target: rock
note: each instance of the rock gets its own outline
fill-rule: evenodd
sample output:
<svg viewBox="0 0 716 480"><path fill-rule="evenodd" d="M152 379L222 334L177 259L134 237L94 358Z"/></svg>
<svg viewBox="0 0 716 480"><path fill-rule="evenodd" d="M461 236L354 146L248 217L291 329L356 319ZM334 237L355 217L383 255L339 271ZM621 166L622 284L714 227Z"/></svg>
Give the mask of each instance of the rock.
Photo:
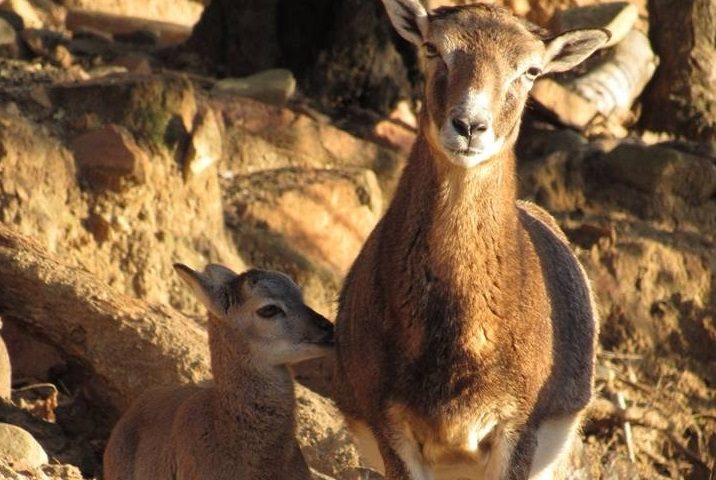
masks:
<svg viewBox="0 0 716 480"><path fill-rule="evenodd" d="M130 73L140 75L148 75L152 73L152 69L150 60L147 56L142 54L133 53L119 56L113 60L112 59L111 65L123 67Z"/></svg>
<svg viewBox="0 0 716 480"><path fill-rule="evenodd" d="M43 107L48 109L52 108L52 103L50 99L46 88L42 85L38 85L30 89L28 93L29 97L39 105Z"/></svg>
<svg viewBox="0 0 716 480"><path fill-rule="evenodd" d="M319 170L302 170L287 169L257 173L243 179L238 179L231 188L240 195L232 197L231 204L241 219L254 224L265 225L268 230L278 233L292 245L315 262L343 275L347 272L367 237L383 213L383 199L374 172L363 169Z"/></svg>
<svg viewBox="0 0 716 480"><path fill-rule="evenodd" d="M611 34L611 38L604 48L616 45L631 31L637 21L639 12L637 6L627 2L612 2L600 4L583 6L571 8L559 11L554 15L553 26L556 31L561 32L575 29L588 28L602 28L608 30Z"/></svg>
<svg viewBox="0 0 716 480"><path fill-rule="evenodd" d="M74 10L83 9L106 15L112 15L120 18L132 17L136 19L160 21L190 29L199 19L206 1L192 0L153 0L149 3L138 0L63 0L63 4Z"/></svg>
<svg viewBox="0 0 716 480"><path fill-rule="evenodd" d="M581 129L585 128L598 112L597 107L583 97L552 78L540 78L535 83L531 93L532 98L536 100L540 105L556 116L559 121L565 125Z"/></svg>
<svg viewBox="0 0 716 480"><path fill-rule="evenodd" d="M297 421L297 438L307 462L311 468L324 475L340 479L345 478L343 473L359 468L362 464L358 451L353 443L350 435L346 428L341 414L332 402L301 386L297 386L296 390L297 398L297 407L296 411Z"/></svg>
<svg viewBox="0 0 716 480"><path fill-rule="evenodd" d="M647 36L636 30L631 30L621 42L599 58L588 63L588 71L577 76L566 74L538 79L531 93L533 98L556 117L563 124L583 130L593 127L613 131L618 136L625 136L620 126L632 120L631 107L654 73L658 60L651 49Z"/></svg>
<svg viewBox="0 0 716 480"><path fill-rule="evenodd" d="M0 7L0 18L4 20L12 26L15 31L22 31L25 27L24 22L21 16L14 12L10 10L5 10Z"/></svg>
<svg viewBox="0 0 716 480"><path fill-rule="evenodd" d="M102 65L88 71L88 74L91 79L101 79L107 77L122 75L126 75L128 71L126 67L117 65Z"/></svg>
<svg viewBox="0 0 716 480"><path fill-rule="evenodd" d="M689 204L698 205L716 195L716 165L711 160L683 153L676 150L654 146L650 147L623 143L606 155L603 160L604 164L603 173L613 181L626 184L646 193L661 195L675 195L685 199Z"/></svg>
<svg viewBox="0 0 716 480"><path fill-rule="evenodd" d="M44 381L48 379L51 369L58 371L67 368L66 362L62 357L59 350L46 342L35 337L30 333L22 330L21 325L18 325L16 320L10 318L4 320L2 335L9 347L8 351L12 359L12 370L18 372L20 378L30 378L37 381Z"/></svg>
<svg viewBox="0 0 716 480"><path fill-rule="evenodd" d="M163 47L180 44L186 40L191 34L191 25L183 25L161 21L148 19L142 14L132 16L120 15L98 11L97 4L90 0L73 0L75 4L82 3L84 8L73 8L68 11L66 19L66 28L73 32L87 27L109 33L116 37L118 35L128 35L138 31L154 32L158 37L158 46ZM153 3L144 3L139 8L145 11L152 8ZM121 5L117 2L111 2L116 6ZM120 2L123 4L132 2Z"/></svg>
<svg viewBox="0 0 716 480"><path fill-rule="evenodd" d="M219 162L222 156L223 148L223 144L221 127L213 110L208 109L200 117L197 121L195 127L183 166L184 179L188 179L196 176L207 170L207 168Z"/></svg>
<svg viewBox="0 0 716 480"><path fill-rule="evenodd" d="M0 17L0 57L17 58L20 52L18 40L18 36L13 25L4 18Z"/></svg>
<svg viewBox="0 0 716 480"><path fill-rule="evenodd" d="M145 167L148 160L146 155L136 143L129 132L120 126L110 124L98 129L79 135L72 140L71 145L77 165L83 174L94 184L99 187L106 186L114 189L119 188L118 179L123 178L130 178L136 181L143 181Z"/></svg>
<svg viewBox="0 0 716 480"><path fill-rule="evenodd" d="M63 351L64 356L80 359L89 369L94 381L86 387L92 391L92 396L105 405L121 411L146 390L155 386L194 383L206 379L209 373L207 334L191 319L165 305L151 304L116 292L83 269L70 267L33 241L0 224L0 313L15 318L25 326L43 332L43 337ZM13 282L8 282L8 276L13 276Z"/></svg>
<svg viewBox="0 0 716 480"><path fill-rule="evenodd" d="M27 0L7 0L0 4L0 9L10 11L14 13L22 19L24 27L29 28L42 28L44 24L36 8Z"/></svg>
<svg viewBox="0 0 716 480"><path fill-rule="evenodd" d="M188 140L188 135L192 130L197 108L196 98L192 84L185 77L172 75L155 75L147 76L125 75L120 77L95 79L90 81L71 84L56 85L49 88L50 98L58 108L63 108L70 119L90 112L103 119L103 123L112 123L123 127L130 131L138 142L158 149L171 148L181 141Z"/></svg>
<svg viewBox="0 0 716 480"><path fill-rule="evenodd" d="M50 58L54 63L63 68L67 69L71 67L74 62L74 58L72 54L65 45L57 45L51 53Z"/></svg>
<svg viewBox="0 0 716 480"><path fill-rule="evenodd" d="M114 41L140 46L153 47L158 45L160 38L161 32L156 29L147 28L144 28L125 33L117 33L113 35Z"/></svg>
<svg viewBox="0 0 716 480"><path fill-rule="evenodd" d="M226 128L225 144L226 151L224 168L236 175L246 175L270 169L290 168L308 168L312 169L353 167L370 169L374 172L386 197L391 196L399 177L406 159L394 151L356 137L332 125L288 109L271 106L249 99L238 97L215 98L211 104L214 109L222 114Z"/></svg>
<svg viewBox="0 0 716 480"><path fill-rule="evenodd" d="M0 335L0 399L9 400L11 399L11 387L12 371L9 354L3 337ZM0 319L0 329L2 326L2 322Z"/></svg>
<svg viewBox="0 0 716 480"><path fill-rule="evenodd" d="M581 96L596 106L597 110L605 117L615 116L623 117L629 112L634 101L642 92L656 70L658 60L651 48L648 38L641 31L631 30L625 36L621 42L613 48L609 55L583 75L572 81L569 87Z"/></svg>
<svg viewBox="0 0 716 480"><path fill-rule="evenodd" d="M40 444L26 431L19 427L5 423L0 423L0 458L4 458L14 462L28 466L32 468L48 463L49 459L46 453Z"/></svg>
<svg viewBox="0 0 716 480"><path fill-rule="evenodd" d="M213 92L220 95L224 94L237 95L250 98L274 105L283 105L294 95L296 87L296 81L293 75L289 70L281 69L273 69L257 73L253 75L241 78L228 78L220 80L214 86Z"/></svg>
<svg viewBox="0 0 716 480"><path fill-rule="evenodd" d="M52 54L56 47L66 41L64 37L56 32L45 29L26 28L20 33L21 37L32 53L39 56L51 58Z"/></svg>
<svg viewBox="0 0 716 480"><path fill-rule="evenodd" d="M400 123L390 120L380 120L373 128L373 138L376 142L398 151L402 154L407 156L410 153L416 138L417 131L408 127Z"/></svg>

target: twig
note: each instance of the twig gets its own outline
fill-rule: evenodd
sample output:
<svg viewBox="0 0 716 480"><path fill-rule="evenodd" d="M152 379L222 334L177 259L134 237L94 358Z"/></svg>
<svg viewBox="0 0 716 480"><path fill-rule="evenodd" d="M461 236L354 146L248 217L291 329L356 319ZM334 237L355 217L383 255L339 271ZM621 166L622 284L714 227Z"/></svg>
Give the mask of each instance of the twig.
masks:
<svg viewBox="0 0 716 480"><path fill-rule="evenodd" d="M623 383L632 387L640 390L646 393L652 394L654 391L652 387L633 381L628 378L624 375L620 373L616 372L616 378Z"/></svg>
<svg viewBox="0 0 716 480"><path fill-rule="evenodd" d="M642 355L626 353L614 352L605 350L598 353L597 356L605 359L612 360L642 361L644 358Z"/></svg>
<svg viewBox="0 0 716 480"><path fill-rule="evenodd" d="M625 435L625 439L628 453L629 459L631 463L636 463L636 458L632 431L630 421L624 421L623 426ZM617 392L616 398L618 407L623 411L626 411L626 403L624 395L622 392Z"/></svg>
<svg viewBox="0 0 716 480"><path fill-rule="evenodd" d="M49 388L53 390L55 394L58 394L59 392L57 388L54 384L50 383L36 383L38 384L33 384L22 387L16 388L13 389L13 392L20 392L42 388Z"/></svg>

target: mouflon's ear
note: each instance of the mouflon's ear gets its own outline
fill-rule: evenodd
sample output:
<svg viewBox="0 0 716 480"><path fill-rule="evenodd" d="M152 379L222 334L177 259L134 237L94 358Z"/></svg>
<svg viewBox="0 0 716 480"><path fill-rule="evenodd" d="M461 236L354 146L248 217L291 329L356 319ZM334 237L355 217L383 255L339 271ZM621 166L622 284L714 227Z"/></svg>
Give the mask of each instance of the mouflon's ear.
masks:
<svg viewBox="0 0 716 480"><path fill-rule="evenodd" d="M174 269L191 290L194 295L210 312L219 317L225 316L228 308L228 297L225 290L223 282L217 282L211 276L195 271L183 264L175 263Z"/></svg>
<svg viewBox="0 0 716 480"><path fill-rule="evenodd" d="M545 41L546 50L544 60L545 66L542 73L559 72L564 72L574 67L586 59L594 52L605 45L611 37L611 33L603 29L580 29L565 32L554 38Z"/></svg>
<svg viewBox="0 0 716 480"><path fill-rule="evenodd" d="M224 284L228 283L238 277L238 274L233 271L227 267L219 264L208 264L204 270L204 274L209 276L213 281L220 284Z"/></svg>
<svg viewBox="0 0 716 480"><path fill-rule="evenodd" d="M428 15L425 9L418 0L382 0L386 10L394 27L402 37L417 46L421 46L423 44L428 22Z"/></svg>

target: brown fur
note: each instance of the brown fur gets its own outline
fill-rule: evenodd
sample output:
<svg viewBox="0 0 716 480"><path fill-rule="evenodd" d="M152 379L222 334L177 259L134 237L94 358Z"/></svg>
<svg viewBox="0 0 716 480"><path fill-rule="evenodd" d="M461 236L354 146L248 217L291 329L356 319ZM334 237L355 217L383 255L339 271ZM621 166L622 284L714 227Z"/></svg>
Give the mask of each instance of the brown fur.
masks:
<svg viewBox="0 0 716 480"><path fill-rule="evenodd" d="M337 324L336 401L350 422L367 423L378 443L388 479L412 478L400 445L415 444L420 463L454 462L478 455L457 445L466 418L496 418L497 426L480 442L480 451L489 452L498 433L510 441L505 467L496 467L497 477L528 479L539 426L546 420L579 415L591 397L597 322L589 285L562 232L548 213L533 204L516 202L515 159L512 150L527 92L498 81L509 73L511 61L545 51L540 40L500 8L486 7L444 9L429 25L430 41L459 44L463 57L450 67L433 61L426 73L426 97L419 136L388 212L373 231L347 277L341 296ZM447 113L467 88L484 90L488 86L496 132L507 139L501 151L472 170L448 162L434 132L446 119Z"/></svg>
<svg viewBox="0 0 716 480"><path fill-rule="evenodd" d="M275 479L306 480L311 476L295 437L295 400L292 374L286 365L269 365L255 350L250 330L256 326L241 321L233 322L209 312L209 338L214 385L206 387L190 386L160 389L149 393L136 402L115 426L105 452L103 477L108 480L161 480L165 479L222 480L271 480ZM288 317L297 316L295 323L310 322L310 326L299 333L303 342L318 345L331 335L329 322L302 304L299 296L282 303ZM229 311L233 307L240 308L239 314L244 316L258 305L251 305L252 297L243 283L251 282L245 275L229 282L228 294L218 292L212 304L220 304ZM271 291L261 293L265 298L277 294ZM318 356L314 345L308 358ZM261 287L260 279L254 289L253 297ZM297 295L291 287L285 296ZM306 350L300 358L306 358Z"/></svg>

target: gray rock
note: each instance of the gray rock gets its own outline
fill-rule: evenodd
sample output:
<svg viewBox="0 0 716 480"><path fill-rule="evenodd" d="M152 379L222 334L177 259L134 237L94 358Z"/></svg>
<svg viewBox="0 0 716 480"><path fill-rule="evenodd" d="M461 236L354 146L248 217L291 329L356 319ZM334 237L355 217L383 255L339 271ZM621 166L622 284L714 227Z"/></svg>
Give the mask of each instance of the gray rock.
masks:
<svg viewBox="0 0 716 480"><path fill-rule="evenodd" d="M604 174L614 181L629 185L643 192L661 195L676 195L693 204L699 204L716 194L716 165L710 160L668 148L622 143L604 157Z"/></svg>
<svg viewBox="0 0 716 480"><path fill-rule="evenodd" d="M277 105L282 105L295 94L296 82L294 75L288 70L282 69L272 69L257 73L248 77L236 78L229 78L218 81L214 88L214 92L218 94L231 94L255 99L267 103Z"/></svg>
<svg viewBox="0 0 716 480"><path fill-rule="evenodd" d="M46 452L30 433L19 427L4 423L0 423L0 457L7 459L15 463L23 464L30 468L34 468L49 462Z"/></svg>

